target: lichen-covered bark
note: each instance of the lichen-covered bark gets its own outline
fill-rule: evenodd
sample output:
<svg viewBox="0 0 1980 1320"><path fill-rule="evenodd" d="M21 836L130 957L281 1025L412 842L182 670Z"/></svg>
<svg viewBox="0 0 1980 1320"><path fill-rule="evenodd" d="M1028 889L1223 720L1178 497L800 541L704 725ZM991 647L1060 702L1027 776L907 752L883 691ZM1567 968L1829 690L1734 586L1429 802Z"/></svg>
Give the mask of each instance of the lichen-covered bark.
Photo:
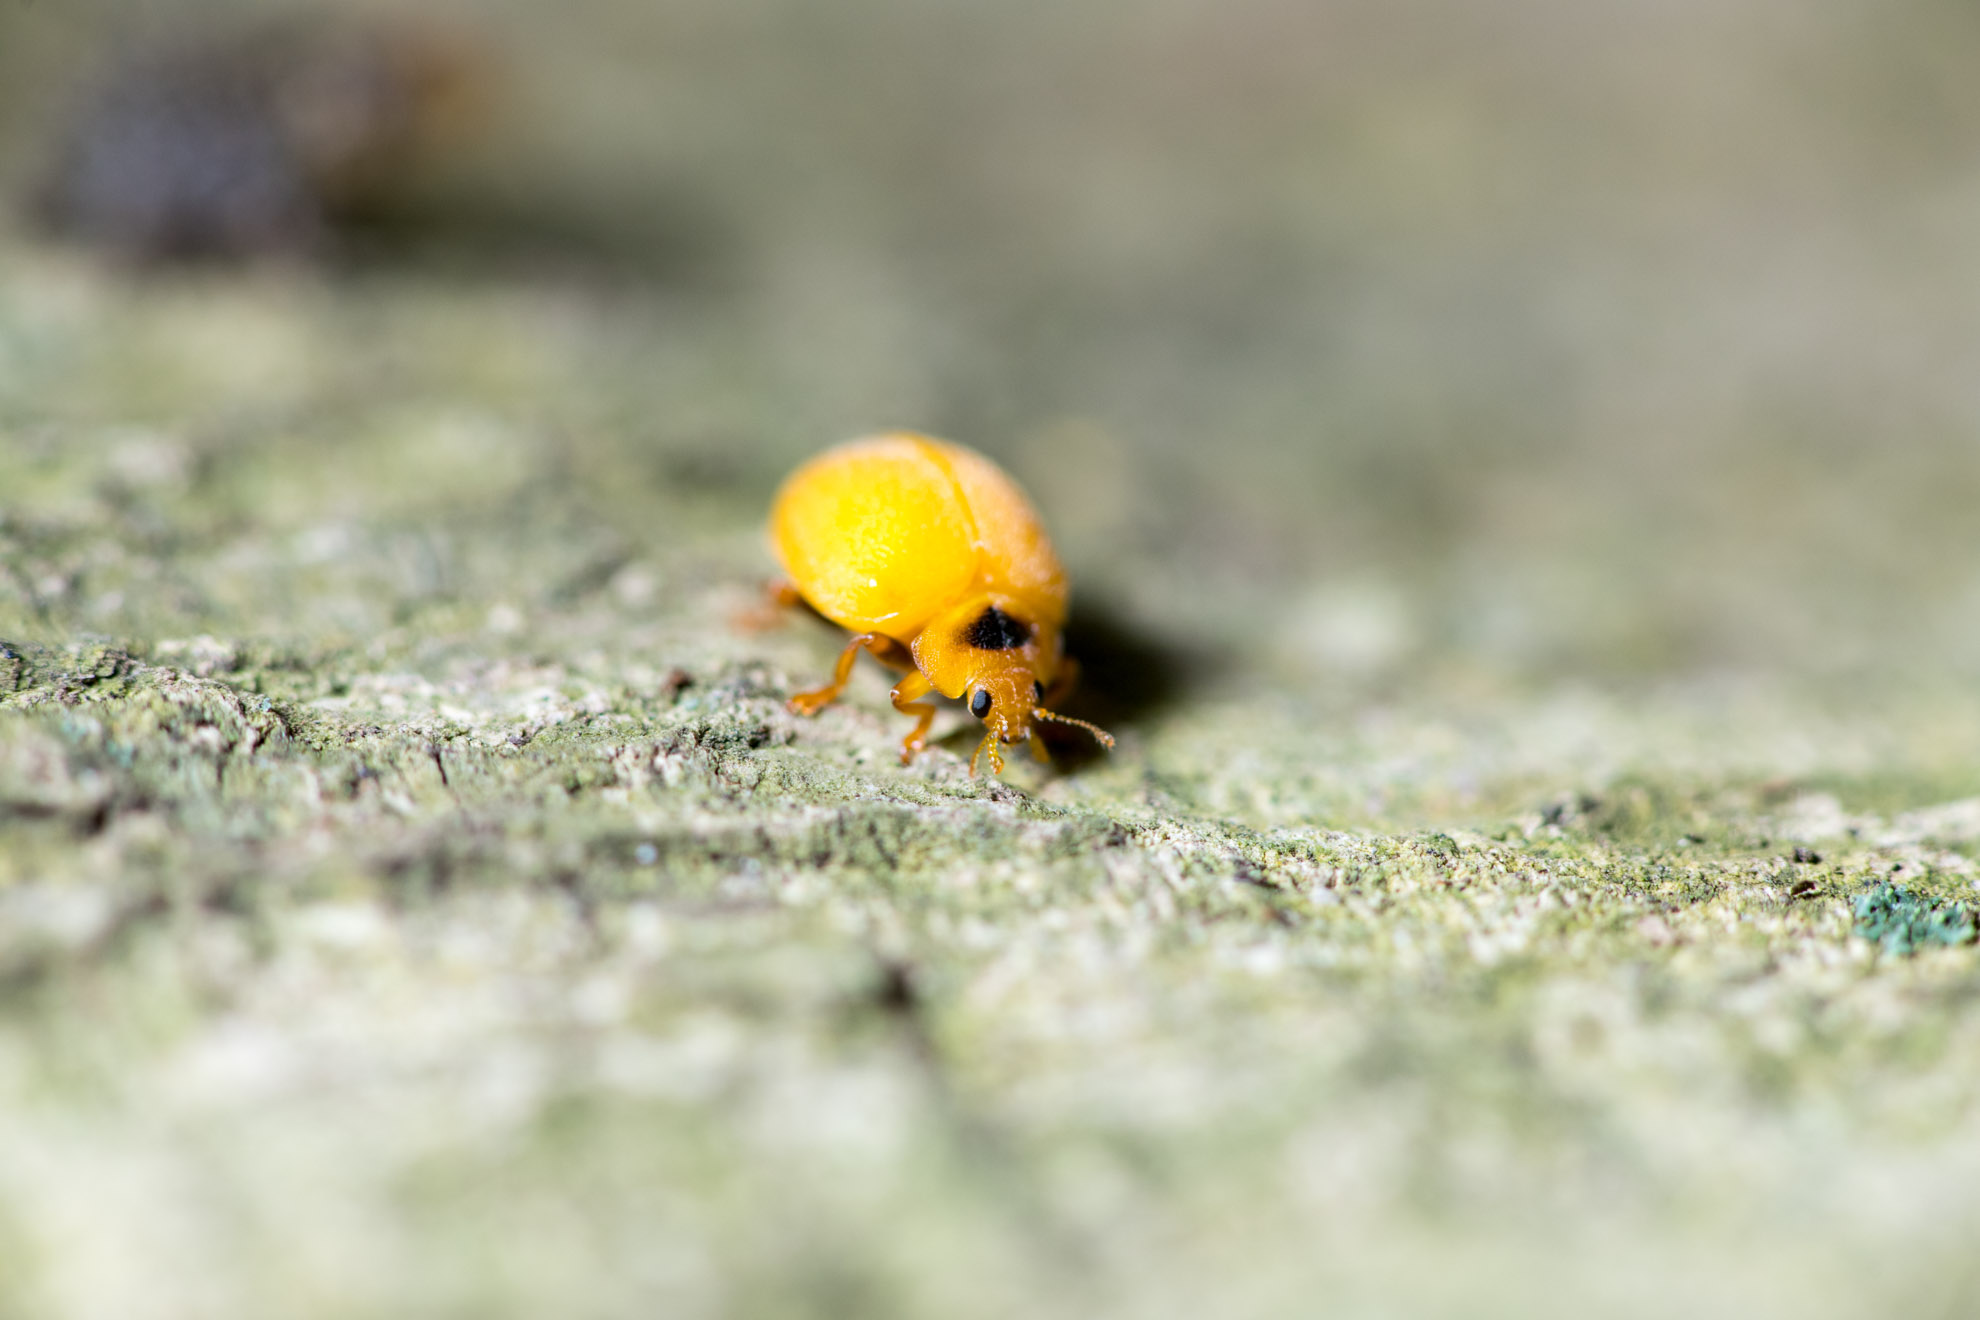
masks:
<svg viewBox="0 0 1980 1320"><path fill-rule="evenodd" d="M1970 225L1804 230L1810 181L1873 177L1922 216L1967 212L1967 138L1913 134L1902 168L1794 98L1811 68L1884 74L1964 40L1952 19L1843 5L1788 40L1754 17L1711 28L1686 68L1766 129L1727 144L1596 37L1542 77L1519 48L1419 40L1375 17L1326 37L1391 75L1308 77L1303 10L1263 6L1220 45L1179 17L1114 11L1126 45L1039 11L912 20L877 2L785 36L696 4L697 36L522 19L573 137L514 123L516 168L558 181L556 141L617 142L724 219L706 264L674 250L680 215L606 192L605 273L446 228L477 212L471 181L412 256L142 275L16 236L0 244L0 1316L120 1316L1862 1315L1963 1313L1980 1287L1980 954L1969 940L1980 844L1980 706L1970 570L1970 307ZM863 428L900 423L953 432L1007 461L1044 506L1072 570L1086 706L1121 745L972 781L968 717L945 713L931 752L906 769L877 672L814 721L782 703L824 673L840 639L812 618L757 627L765 500L798 457ZM1001 82L980 117L944 73L958 48L1000 76L1115 74L1114 117ZM1517 84L1558 122L1586 123L1595 69L1599 167L1493 98ZM1653 228L1679 183L1742 203L1695 234ZM833 99L883 86L935 114L873 117ZM1172 61L1205 49L1204 87L1171 104ZM677 108L630 127L616 113L639 88ZM1543 184L1513 200L1485 185L1522 162ZM1973 101L1964 64L1939 80L1952 114Z"/></svg>
<svg viewBox="0 0 1980 1320"><path fill-rule="evenodd" d="M1977 1155L1971 948L1888 957L1852 934L1852 902L1880 880L1949 902L1970 893L1980 814L1935 741L1975 712L1949 692L1896 725L1774 685L1653 684L1613 693L1505 684L1473 697L1304 691L1204 642L1114 624L1115 663L1170 666L1169 694L1117 708L1120 750L1062 773L1019 764L1005 783L967 778L967 732L902 770L878 681L811 723L781 705L836 645L821 624L736 627L760 573L754 479L691 494L660 476L638 498L594 484L608 461L512 412L442 416L387 396L302 424L70 420L9 430L0 716L0 1239L6 1307L28 1314L705 1313L1286 1313L1312 1303L1514 1313L1559 1303L1843 1314L1892 1296L1922 1306L1960 1285ZM333 326L352 304L287 286L197 288L210 334L323 336L326 357L366 351ZM448 290L377 315L365 335L436 317L460 333L490 333ZM505 345L564 390L595 388L581 369ZM194 296L166 285L137 296L161 319Z"/></svg>

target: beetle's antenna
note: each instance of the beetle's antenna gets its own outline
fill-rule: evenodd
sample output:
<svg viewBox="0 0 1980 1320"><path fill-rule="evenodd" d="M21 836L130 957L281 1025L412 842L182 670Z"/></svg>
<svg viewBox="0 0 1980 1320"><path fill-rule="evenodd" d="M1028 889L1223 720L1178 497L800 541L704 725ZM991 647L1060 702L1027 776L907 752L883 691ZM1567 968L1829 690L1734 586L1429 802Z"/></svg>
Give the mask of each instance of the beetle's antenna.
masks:
<svg viewBox="0 0 1980 1320"><path fill-rule="evenodd" d="M1041 707L1034 707L1031 712L1032 718L1076 726L1087 731L1104 747L1110 749L1114 747L1115 741L1112 735L1091 723L1052 712Z"/></svg>

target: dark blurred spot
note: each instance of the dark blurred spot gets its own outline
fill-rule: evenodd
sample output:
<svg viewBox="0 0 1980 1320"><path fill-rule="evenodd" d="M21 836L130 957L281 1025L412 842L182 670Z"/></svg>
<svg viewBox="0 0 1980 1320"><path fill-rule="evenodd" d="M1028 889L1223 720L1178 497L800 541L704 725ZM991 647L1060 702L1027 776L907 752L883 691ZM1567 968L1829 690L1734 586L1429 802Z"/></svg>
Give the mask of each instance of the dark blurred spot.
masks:
<svg viewBox="0 0 1980 1320"><path fill-rule="evenodd" d="M897 959L887 959L881 964L879 981L874 992L874 999L879 1007L890 1013L913 1014L920 1007L920 996L916 986L914 972L911 966Z"/></svg>
<svg viewBox="0 0 1980 1320"><path fill-rule="evenodd" d="M321 254L330 248L340 228L384 204L418 170L425 156L472 122L485 59L469 42L408 27L334 30L302 25L175 36L132 45L91 82L59 132L50 167L34 202L35 215L49 230L140 261L215 260Z"/></svg>
<svg viewBox="0 0 1980 1320"><path fill-rule="evenodd" d="M525 273L623 283L627 278L664 280L676 288L719 287L728 276L733 226L694 199L633 169L572 177L556 148L529 159L509 116L529 113L477 32L390 21L367 24L293 21L237 29L218 28L133 43L91 79L54 134L32 211L43 229L138 263L246 261L266 257L334 261L343 268L412 263L443 271Z"/></svg>
<svg viewBox="0 0 1980 1320"><path fill-rule="evenodd" d="M37 205L38 217L52 228L85 242L146 260L186 259L316 249L326 236L324 209L278 124L267 112L263 91L237 68L190 59L152 55L125 61L107 75L78 114Z"/></svg>

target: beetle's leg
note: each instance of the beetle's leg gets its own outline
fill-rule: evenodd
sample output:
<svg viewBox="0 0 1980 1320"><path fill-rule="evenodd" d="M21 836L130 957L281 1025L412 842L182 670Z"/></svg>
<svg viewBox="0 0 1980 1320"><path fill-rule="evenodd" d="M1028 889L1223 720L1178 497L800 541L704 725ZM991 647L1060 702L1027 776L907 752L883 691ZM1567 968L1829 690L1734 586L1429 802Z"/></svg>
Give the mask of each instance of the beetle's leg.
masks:
<svg viewBox="0 0 1980 1320"><path fill-rule="evenodd" d="M862 633L852 637L839 656L835 668L833 681L825 687L791 696L786 704L792 711L805 716L815 715L839 696L849 680L857 654L863 646L878 653L889 650L894 644L892 639L878 633Z"/></svg>
<svg viewBox="0 0 1980 1320"><path fill-rule="evenodd" d="M1051 759L1050 754L1045 745L1043 736L1034 730L1032 737L1028 739L1032 754L1035 760L1043 764L1049 764Z"/></svg>
<svg viewBox="0 0 1980 1320"><path fill-rule="evenodd" d="M902 764L909 764L916 755L925 749L929 730L938 710L933 704L917 700L933 691L933 686L926 676L917 670L907 675L890 693L893 706L902 713L918 716L916 725L903 741L901 751Z"/></svg>
<svg viewBox="0 0 1980 1320"><path fill-rule="evenodd" d="M762 601L739 609L731 617L731 625L738 630L746 632L763 632L776 628L785 620L787 610L805 605L804 598L793 583L785 578L764 583Z"/></svg>

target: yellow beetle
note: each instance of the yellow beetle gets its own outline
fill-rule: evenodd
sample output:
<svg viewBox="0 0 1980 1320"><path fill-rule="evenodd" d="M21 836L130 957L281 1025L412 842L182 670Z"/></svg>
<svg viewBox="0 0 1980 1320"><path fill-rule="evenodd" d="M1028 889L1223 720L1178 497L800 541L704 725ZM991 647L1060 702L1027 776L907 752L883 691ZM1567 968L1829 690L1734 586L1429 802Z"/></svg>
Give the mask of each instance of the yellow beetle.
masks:
<svg viewBox="0 0 1980 1320"><path fill-rule="evenodd" d="M790 697L791 710L813 716L841 694L862 646L891 668L907 672L891 693L894 708L918 719L901 746L904 765L923 749L937 708L919 699L933 692L952 699L968 695L969 710L987 726L970 766L987 750L994 773L1004 769L999 745L1030 740L1033 721L1054 721L1083 727L1108 748L1114 741L1104 730L1045 708L1071 691L1078 665L1061 650L1060 631L1066 616L1069 583L1035 510L1011 478L989 460L965 447L910 433L890 433L853 441L820 454L794 471L776 495L769 524L771 544L789 580L775 590L781 602L804 603L854 634L839 657L830 685ZM1033 740L1034 755L1046 759L1041 743Z"/></svg>

